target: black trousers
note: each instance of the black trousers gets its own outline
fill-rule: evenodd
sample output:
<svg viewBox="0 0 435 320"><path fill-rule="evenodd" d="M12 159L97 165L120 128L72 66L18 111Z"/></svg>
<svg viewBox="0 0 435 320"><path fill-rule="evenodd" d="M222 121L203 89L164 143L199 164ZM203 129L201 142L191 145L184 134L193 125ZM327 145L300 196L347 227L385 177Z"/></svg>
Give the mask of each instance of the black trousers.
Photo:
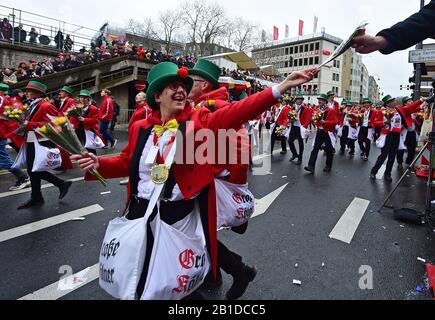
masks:
<svg viewBox="0 0 435 320"><path fill-rule="evenodd" d="M304 142L302 138L301 133L300 127L296 126L292 126L290 130L292 130L290 132L288 141L290 149L293 155L293 156L297 156L298 158L302 160L303 156L304 148ZM299 146L299 153L297 153L294 142L296 140L298 140Z"/></svg>
<svg viewBox="0 0 435 320"><path fill-rule="evenodd" d="M406 160L406 164L409 165L412 163L416 154L417 138L416 132L414 131L408 131L407 134L405 142L405 146L407 147L407 152L408 154ZM403 161L405 150L398 150L397 157L397 162L399 163L403 163Z"/></svg>
<svg viewBox="0 0 435 320"><path fill-rule="evenodd" d="M276 135L276 131L277 127L276 126L272 133L271 138L271 153L273 153L274 149L276 139L281 141L281 147L283 152L285 152L287 151L286 140L284 136L278 136Z"/></svg>
<svg viewBox="0 0 435 320"><path fill-rule="evenodd" d="M45 171L41 172L32 172L33 164L35 156L35 148L34 143L27 143L26 162L27 160L27 171L30 178L31 186L31 198L34 199L42 198L41 187L41 180L44 180L56 186L57 187L61 187L65 182L65 181L50 173ZM55 146L54 144L48 141L42 141L44 142L39 142L41 145L50 148L54 148Z"/></svg>
<svg viewBox="0 0 435 320"><path fill-rule="evenodd" d="M322 130L319 130L316 135L313 150L312 150L308 165L311 167L315 168L315 165L317 160L318 154L322 146L325 145L324 149L326 153L326 167L331 168L332 168L333 160L333 147L328 133Z"/></svg>
<svg viewBox="0 0 435 320"><path fill-rule="evenodd" d="M368 158L370 153L371 147L371 142L368 138L369 127L360 127L360 129L358 137L358 142L361 152L365 154Z"/></svg>
<svg viewBox="0 0 435 320"><path fill-rule="evenodd" d="M83 127L75 130L76 133L79 139L83 146L85 146L86 142L86 136L84 128ZM95 155L97 155L97 153L95 149L92 149L86 148L87 151ZM91 131L93 131L92 129Z"/></svg>
<svg viewBox="0 0 435 320"><path fill-rule="evenodd" d="M385 146L381 150L381 154L378 158L374 167L372 168L371 173L376 175L380 168L388 157L385 175L391 175L391 173L399 146L400 140L400 133L396 133L390 132L386 137Z"/></svg>

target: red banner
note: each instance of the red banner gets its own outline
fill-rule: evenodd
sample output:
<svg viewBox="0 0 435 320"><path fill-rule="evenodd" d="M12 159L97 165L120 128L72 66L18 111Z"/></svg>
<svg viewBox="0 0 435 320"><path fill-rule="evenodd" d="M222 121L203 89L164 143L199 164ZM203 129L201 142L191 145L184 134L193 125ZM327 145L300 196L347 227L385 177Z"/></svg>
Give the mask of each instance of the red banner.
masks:
<svg viewBox="0 0 435 320"><path fill-rule="evenodd" d="M299 20L299 30L298 34L299 36L303 36L303 32L304 22L303 20Z"/></svg>
<svg viewBox="0 0 435 320"><path fill-rule="evenodd" d="M279 31L278 27L274 26L273 37L274 40L278 40L279 36Z"/></svg>
<svg viewBox="0 0 435 320"><path fill-rule="evenodd" d="M323 55L328 55L328 56L332 54L332 52L327 50L323 50Z"/></svg>

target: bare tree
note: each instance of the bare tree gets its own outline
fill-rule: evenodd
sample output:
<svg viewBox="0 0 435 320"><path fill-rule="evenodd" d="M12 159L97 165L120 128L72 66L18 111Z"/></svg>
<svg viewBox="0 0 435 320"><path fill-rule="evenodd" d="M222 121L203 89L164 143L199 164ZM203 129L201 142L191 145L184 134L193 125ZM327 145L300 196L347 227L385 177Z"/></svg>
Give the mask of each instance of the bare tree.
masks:
<svg viewBox="0 0 435 320"><path fill-rule="evenodd" d="M259 26L253 22L245 20L241 17L237 17L239 18L235 18L233 25L233 37L234 47L239 51L246 51L252 48L254 43L255 37L255 32Z"/></svg>
<svg viewBox="0 0 435 320"><path fill-rule="evenodd" d="M175 11L169 9L159 14L159 20L164 36L163 40L165 44L166 53L171 53L171 45L176 37L176 33L180 28L182 24L182 15L180 11Z"/></svg>
<svg viewBox="0 0 435 320"><path fill-rule="evenodd" d="M135 20L131 18L125 21L125 28L127 32L131 33L137 37L141 39L142 44L148 48L152 47L155 39L157 38L157 34L154 29L154 25L155 25L151 17L146 17L142 22Z"/></svg>
<svg viewBox="0 0 435 320"><path fill-rule="evenodd" d="M190 36L190 41L194 47L199 43L199 55L203 55L213 42L224 33L226 19L225 12L222 6L203 0L196 0L192 2L186 1L181 5L183 12L184 19L186 22L186 32L188 32Z"/></svg>

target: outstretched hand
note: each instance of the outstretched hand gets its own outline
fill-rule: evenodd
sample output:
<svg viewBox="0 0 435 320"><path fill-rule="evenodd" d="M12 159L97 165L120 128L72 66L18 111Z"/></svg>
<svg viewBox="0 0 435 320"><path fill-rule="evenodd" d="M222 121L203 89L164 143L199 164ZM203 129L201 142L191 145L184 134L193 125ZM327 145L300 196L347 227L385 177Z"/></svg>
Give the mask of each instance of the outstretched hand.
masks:
<svg viewBox="0 0 435 320"><path fill-rule="evenodd" d="M283 94L288 90L292 88L297 87L301 85L314 79L314 78L320 71L320 69L316 67L312 68L310 68L299 71L294 72L287 76L287 78L278 86L278 90Z"/></svg>
<svg viewBox="0 0 435 320"><path fill-rule="evenodd" d="M93 154L88 152L80 156L79 154L71 155L70 158L73 161L77 161L77 163L81 170L85 172L89 171L91 169L98 169L99 165L99 163L98 158Z"/></svg>
<svg viewBox="0 0 435 320"><path fill-rule="evenodd" d="M380 36L373 36L366 34L364 29L361 34L353 38L352 43L352 47L355 48L356 52L363 54L367 54L371 53L375 51L381 50L386 48L388 44L387 40L384 37Z"/></svg>

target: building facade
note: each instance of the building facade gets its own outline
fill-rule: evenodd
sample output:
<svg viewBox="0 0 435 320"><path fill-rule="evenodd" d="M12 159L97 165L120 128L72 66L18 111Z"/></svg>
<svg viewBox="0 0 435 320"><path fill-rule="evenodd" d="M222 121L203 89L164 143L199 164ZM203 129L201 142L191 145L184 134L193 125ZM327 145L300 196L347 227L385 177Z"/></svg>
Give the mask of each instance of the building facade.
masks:
<svg viewBox="0 0 435 320"><path fill-rule="evenodd" d="M192 41L191 43L187 43L185 46L185 52L186 52L197 57L203 57L210 56L223 53L233 52L234 50L231 49L220 45L218 44L210 43L212 44L202 44L196 43L195 45Z"/></svg>
<svg viewBox="0 0 435 320"><path fill-rule="evenodd" d="M309 67L313 67L323 63L335 50L340 44L342 40L326 33L322 32L304 36L277 41L269 42L254 47L252 51L252 56L258 65L272 65L279 71L281 75L286 76L291 73ZM334 91L337 96L342 96L343 55L337 59L321 69L321 71L317 77L297 90L303 93L307 98L308 102L317 103L315 96L323 92Z"/></svg>

